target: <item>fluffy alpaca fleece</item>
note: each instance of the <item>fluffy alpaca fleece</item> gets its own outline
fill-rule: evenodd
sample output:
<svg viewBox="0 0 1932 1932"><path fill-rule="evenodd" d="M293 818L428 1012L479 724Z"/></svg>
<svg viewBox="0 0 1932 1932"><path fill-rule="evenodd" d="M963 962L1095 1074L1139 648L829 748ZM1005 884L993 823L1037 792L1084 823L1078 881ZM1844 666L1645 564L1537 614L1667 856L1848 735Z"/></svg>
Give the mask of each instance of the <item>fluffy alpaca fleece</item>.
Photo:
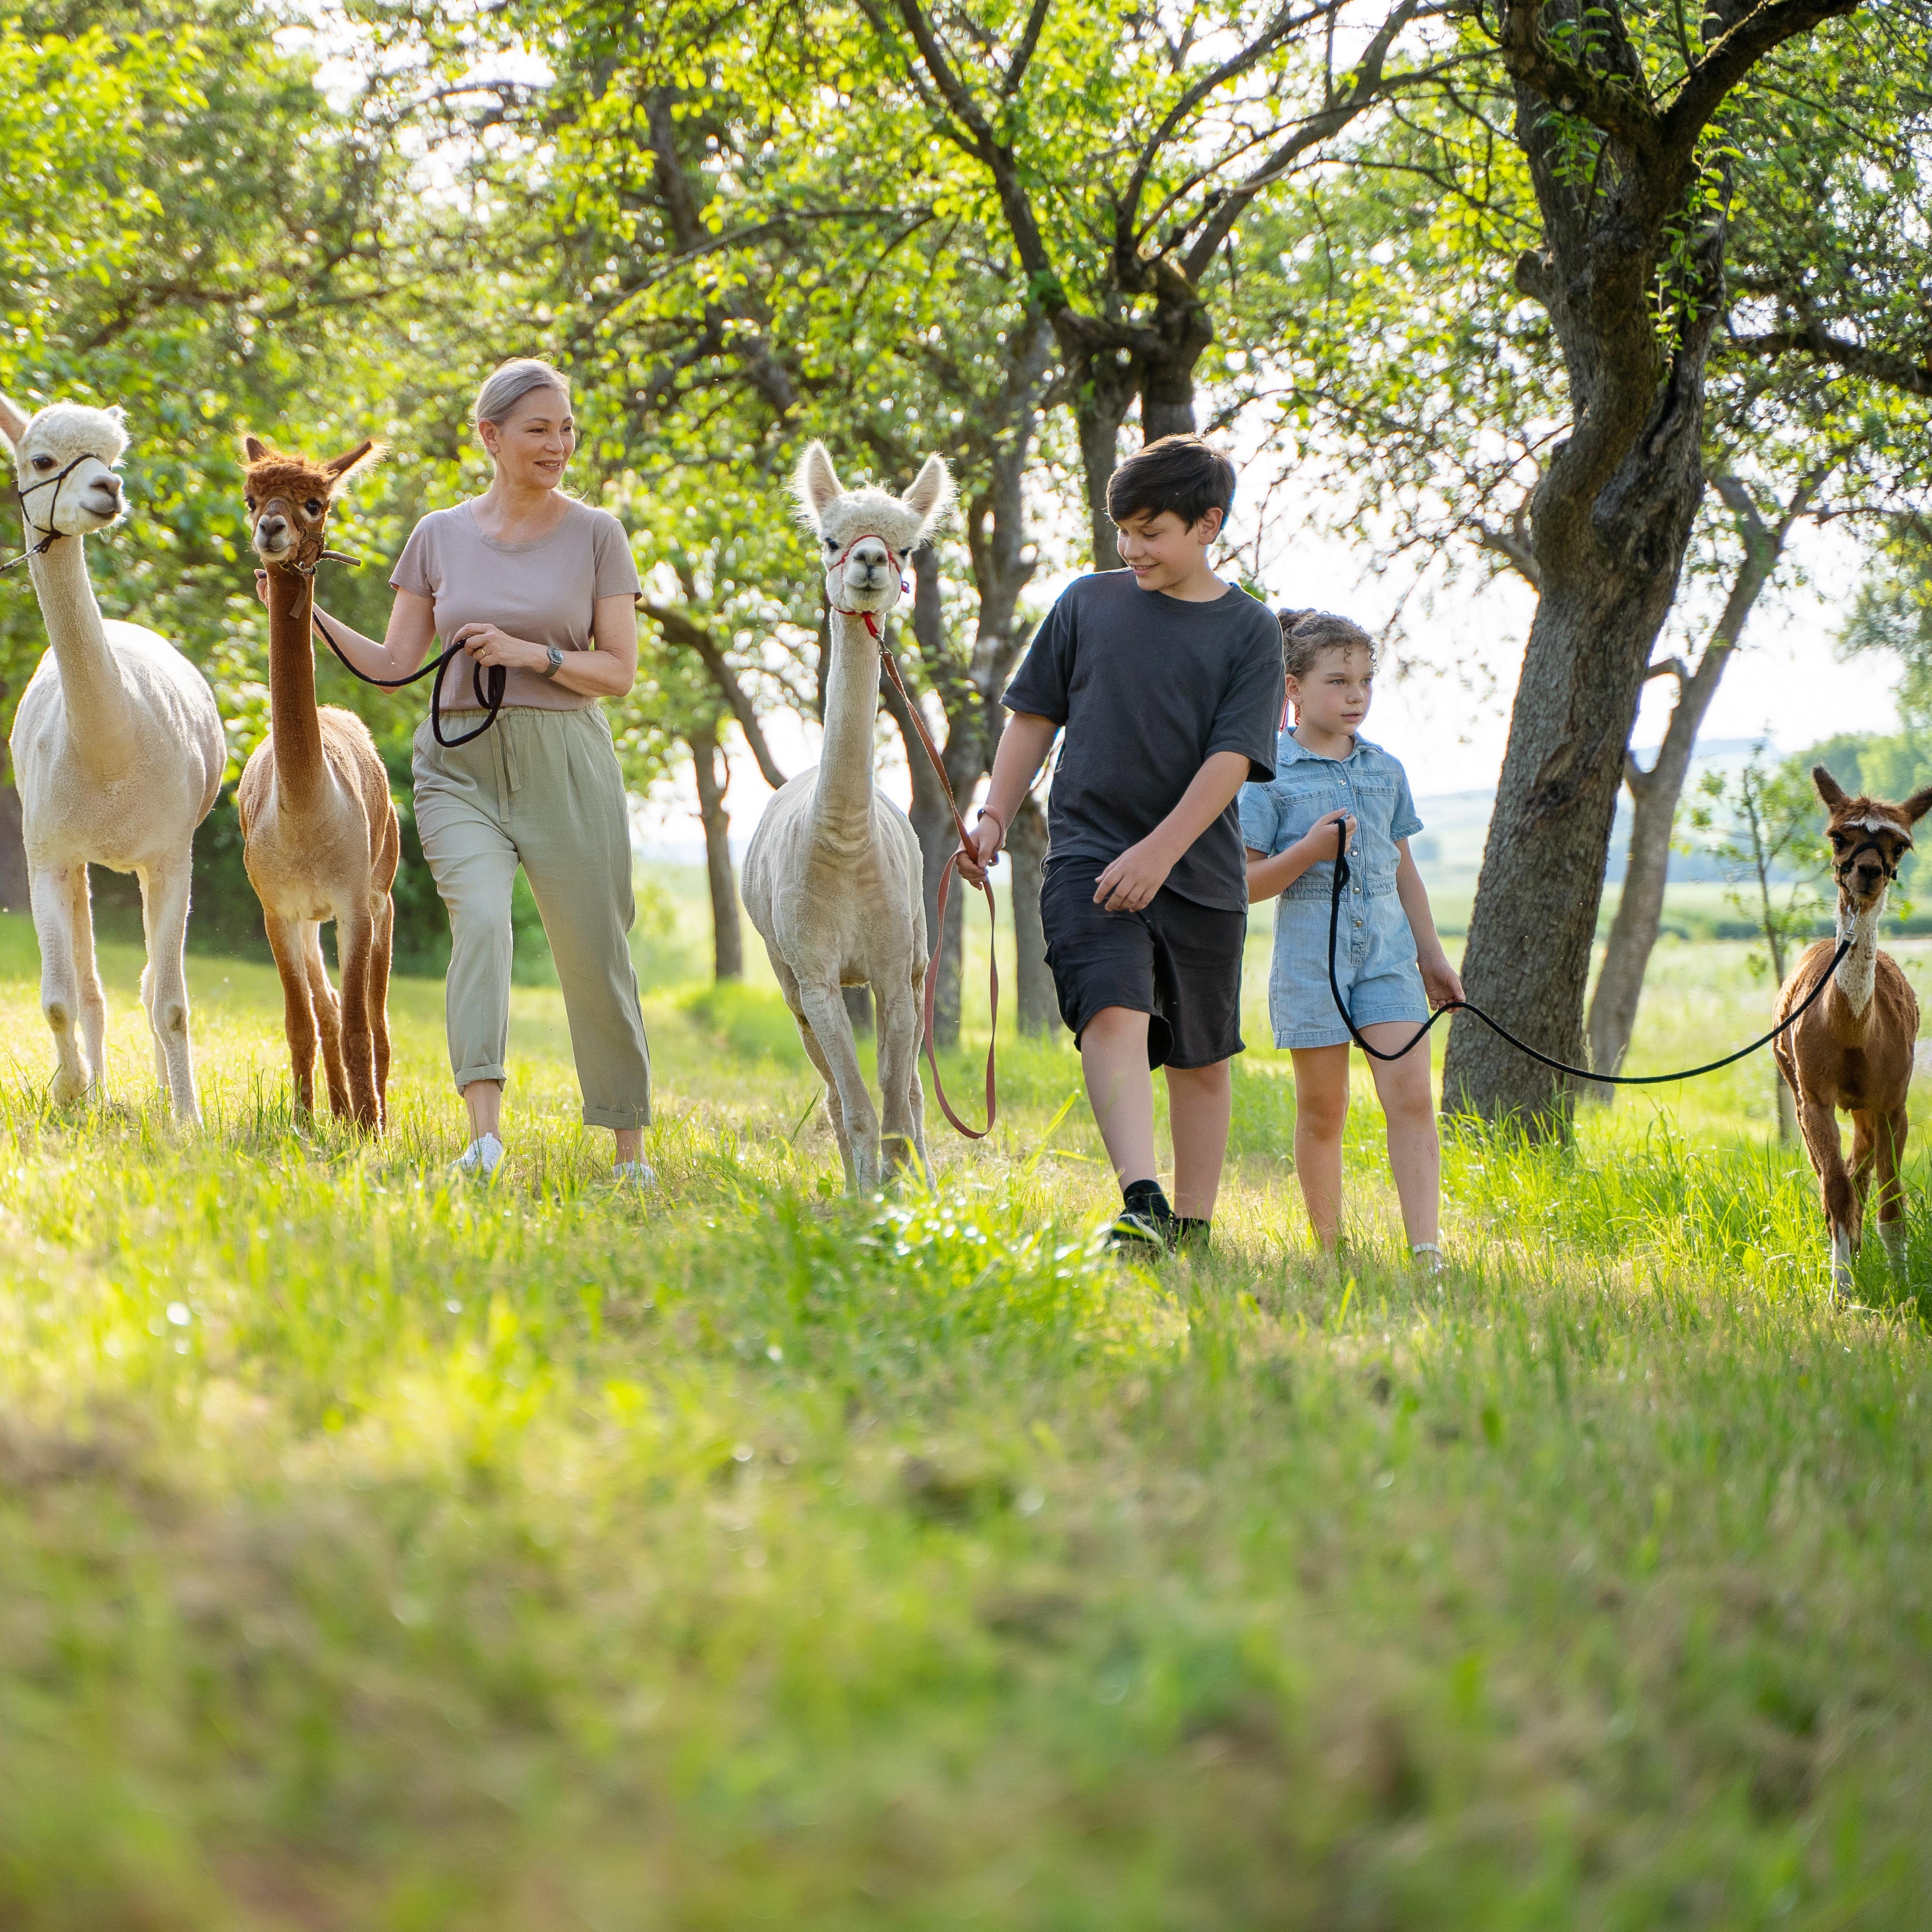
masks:
<svg viewBox="0 0 1932 1932"><path fill-rule="evenodd" d="M247 871L260 899L285 995L285 1024L298 1102L304 1111L314 1106L314 1065L319 1034L332 1112L376 1132L386 1124L389 1047L386 1007L393 933L392 884L400 853L399 824L384 767L366 726L350 711L316 704L313 645L314 568L322 550L329 505L344 481L377 453L368 442L325 465L268 449L250 436L244 483L252 542L266 569L270 626L270 734L250 758L237 790ZM320 925L335 921L341 994L332 991L320 946Z"/></svg>
<svg viewBox="0 0 1932 1932"><path fill-rule="evenodd" d="M42 1007L57 1048L52 1096L64 1104L100 1090L104 1082L105 1004L94 953L87 865L135 874L140 885L148 954L141 994L154 1041L156 1071L179 1118L198 1120L184 962L194 832L215 801L227 752L215 700L203 676L166 639L141 626L103 619L88 575L84 538L119 520L126 506L116 467L128 445L121 412L58 402L30 416L0 396L0 434L10 448L26 510L23 536L30 548L47 542L29 565L51 646L21 698L10 742L21 804L33 914L42 958Z"/></svg>
<svg viewBox="0 0 1932 1932"><path fill-rule="evenodd" d="M1877 936L1892 875L1912 844L1910 827L1932 807L1932 788L1898 803L1846 794L1822 765L1814 770L1813 781L1828 812L1826 832L1838 888L1835 940L1815 942L1798 962L1779 992L1775 1013L1780 1022L1812 992L1842 943L1851 942L1827 992L1773 1046L1778 1069L1794 1097L1808 1154L1819 1179L1828 1224L1834 1292L1848 1294L1852 1284L1852 1258L1861 1244L1868 1193L1876 1172L1879 1230L1894 1268L1902 1262L1905 1204L1900 1171L1907 1136L1906 1095L1913 1069L1919 1014L1915 993L1894 960L1877 948ZM1851 1112L1855 1140L1849 1169L1844 1155L1836 1114L1840 1108Z"/></svg>
<svg viewBox="0 0 1932 1932"><path fill-rule="evenodd" d="M883 1180L880 1118L863 1082L842 986L867 983L875 994L885 1163L926 1162L918 1056L927 950L920 848L906 814L874 789L873 769L880 650L865 624L867 614L879 622L899 601L906 557L942 523L951 502L952 481L941 459L930 457L902 496L870 488L844 491L822 443L807 449L794 482L804 518L820 540L831 618L820 764L790 780L769 804L746 856L742 890L746 911L763 939L808 1055L826 1083L826 1105L850 1188L869 1194Z"/></svg>

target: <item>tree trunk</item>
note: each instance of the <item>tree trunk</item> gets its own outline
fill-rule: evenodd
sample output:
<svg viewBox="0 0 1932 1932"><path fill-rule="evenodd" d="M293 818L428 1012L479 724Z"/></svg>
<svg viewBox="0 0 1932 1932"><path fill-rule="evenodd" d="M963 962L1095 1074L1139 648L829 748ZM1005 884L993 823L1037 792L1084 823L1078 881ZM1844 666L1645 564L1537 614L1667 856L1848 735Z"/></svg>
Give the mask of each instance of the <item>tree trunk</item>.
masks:
<svg viewBox="0 0 1932 1932"><path fill-rule="evenodd" d="M1016 1024L1021 1034L1038 1037L1051 1034L1059 1023L1057 993L1046 962L1046 948L1040 908L1042 878L1047 847L1046 818L1036 794L1030 794L1022 801L1009 834L1006 848L1011 866L1012 911L1015 934L1016 964L1015 999Z"/></svg>
<svg viewBox="0 0 1932 1932"><path fill-rule="evenodd" d="M730 778L730 768L719 741L718 721L715 717L691 734L690 742L706 854L706 866L714 932L714 978L719 981L741 980L743 975L743 951L739 898L729 844L729 818L724 802Z"/></svg>
<svg viewBox="0 0 1932 1932"><path fill-rule="evenodd" d="M1689 185L1618 145L1587 179L1577 170L1562 118L1536 89L1518 78L1516 124L1544 218L1546 248L1519 262L1518 284L1550 312L1569 381L1574 426L1534 490L1531 527L1543 582L1527 646L1462 968L1468 994L1543 1052L1574 1065L1582 1060L1583 1005L1610 833L1630 733L1654 641L1672 600L1702 482L1703 374L1722 287L1722 223L1690 211L1704 225L1677 238L1668 332L1660 327L1655 302L1659 268ZM1463 1014L1454 1022L1443 1074L1444 1110L1514 1120L1537 1137L1568 1133L1574 1096L1570 1084Z"/></svg>
<svg viewBox="0 0 1932 1932"><path fill-rule="evenodd" d="M1774 572L1792 524L1808 506L1822 475L1806 480L1777 524L1765 525L1747 490L1732 478L1715 479L1714 486L1736 515L1745 555L1712 638L1693 673L1675 665L1680 691L1657 758L1648 774L1629 764L1626 774L1634 806L1625 879L1589 1011L1590 1065L1600 1072L1617 1072L1628 1049L1647 966L1660 928L1675 816L1698 733L1754 604ZM1592 1096L1609 1100L1615 1089L1592 1088Z"/></svg>
<svg viewBox="0 0 1932 1932"><path fill-rule="evenodd" d="M1098 572L1121 568L1114 525L1106 508L1106 486L1119 460L1119 436L1135 397L1137 383L1131 360L1124 364L1115 358L1129 352L1108 348L1102 350L1070 373L1090 521L1091 568Z"/></svg>

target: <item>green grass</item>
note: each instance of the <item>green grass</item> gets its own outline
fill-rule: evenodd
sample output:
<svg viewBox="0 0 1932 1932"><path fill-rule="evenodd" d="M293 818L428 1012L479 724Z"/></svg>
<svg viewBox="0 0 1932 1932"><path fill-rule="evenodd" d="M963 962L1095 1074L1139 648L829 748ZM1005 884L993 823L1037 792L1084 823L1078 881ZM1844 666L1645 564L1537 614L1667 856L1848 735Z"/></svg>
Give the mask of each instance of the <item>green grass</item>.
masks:
<svg viewBox="0 0 1932 1932"><path fill-rule="evenodd" d="M1064 1046L1002 1040L1002 1124L981 1150L935 1128L936 1186L881 1204L845 1202L812 1081L765 986L649 994L663 1193L643 1204L608 1190L608 1139L580 1128L558 994L517 992L507 1180L488 1192L448 1181L459 1137L434 984L398 982L394 1134L379 1148L290 1118L272 974L214 958L191 962L208 1127L178 1134L152 1103L130 952L112 952L113 1087L87 1114L50 1112L31 933L0 919L0 1925L39 1932L428 1932L428 1928L1411 1928L1918 1926L1931 1875L1932 1515L1925 1484L1932 1242L1918 1156L1908 1282L1864 1270L1872 1314L1832 1310L1809 1173L1775 1138L1767 1063L1589 1114L1568 1152L1469 1138L1448 1150L1450 1273L1438 1292L1404 1273L1371 1105L1350 1127L1355 1238L1337 1271L1308 1250L1288 1168L1293 1088L1251 999L1229 1186L1211 1259L1136 1271L1097 1250L1107 1174ZM1750 1036L1769 1004L1736 946L1661 950L1632 1064L1642 1071Z"/></svg>

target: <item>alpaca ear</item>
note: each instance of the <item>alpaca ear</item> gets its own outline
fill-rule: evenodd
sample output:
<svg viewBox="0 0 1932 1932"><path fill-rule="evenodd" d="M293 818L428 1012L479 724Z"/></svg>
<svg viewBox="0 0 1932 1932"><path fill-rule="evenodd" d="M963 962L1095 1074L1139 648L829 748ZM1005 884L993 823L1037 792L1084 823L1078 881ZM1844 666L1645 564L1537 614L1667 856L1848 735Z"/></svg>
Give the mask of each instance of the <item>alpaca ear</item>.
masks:
<svg viewBox="0 0 1932 1932"><path fill-rule="evenodd" d="M378 460L383 452L383 446L372 440L366 440L323 466L332 483L339 484L358 471Z"/></svg>
<svg viewBox="0 0 1932 1932"><path fill-rule="evenodd" d="M31 418L3 394L0 392L0 437L3 437L10 448L16 447Z"/></svg>
<svg viewBox="0 0 1932 1932"><path fill-rule="evenodd" d="M794 478L794 490L808 519L814 529L820 527L824 513L831 503L844 494L828 452L822 442L815 440L808 445L799 464Z"/></svg>
<svg viewBox="0 0 1932 1932"><path fill-rule="evenodd" d="M258 438L250 433L244 436L243 447L246 460L251 464L260 462L269 454L268 447Z"/></svg>
<svg viewBox="0 0 1932 1932"><path fill-rule="evenodd" d="M1835 809L1846 801L1847 795L1822 764L1813 767L1811 776L1814 786L1820 798L1829 809Z"/></svg>
<svg viewBox="0 0 1932 1932"><path fill-rule="evenodd" d="M1901 808L1909 824L1915 824L1932 808L1932 786L1916 791L1904 802Z"/></svg>
<svg viewBox="0 0 1932 1932"><path fill-rule="evenodd" d="M928 457L910 486L902 494L902 501L921 519L919 535L923 538L944 523L950 509L954 487L947 466L941 458L935 454Z"/></svg>

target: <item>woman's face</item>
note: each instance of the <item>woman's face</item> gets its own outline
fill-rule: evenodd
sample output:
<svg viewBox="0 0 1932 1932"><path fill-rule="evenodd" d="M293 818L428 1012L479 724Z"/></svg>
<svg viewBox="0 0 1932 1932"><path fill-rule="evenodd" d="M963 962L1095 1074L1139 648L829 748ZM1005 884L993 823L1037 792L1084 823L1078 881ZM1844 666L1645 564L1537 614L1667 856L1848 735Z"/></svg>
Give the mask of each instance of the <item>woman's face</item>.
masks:
<svg viewBox="0 0 1932 1932"><path fill-rule="evenodd" d="M574 423L568 400L559 391L546 386L526 392L500 424L486 422L478 425L481 436L502 482L526 488L553 489L560 484L576 442Z"/></svg>

